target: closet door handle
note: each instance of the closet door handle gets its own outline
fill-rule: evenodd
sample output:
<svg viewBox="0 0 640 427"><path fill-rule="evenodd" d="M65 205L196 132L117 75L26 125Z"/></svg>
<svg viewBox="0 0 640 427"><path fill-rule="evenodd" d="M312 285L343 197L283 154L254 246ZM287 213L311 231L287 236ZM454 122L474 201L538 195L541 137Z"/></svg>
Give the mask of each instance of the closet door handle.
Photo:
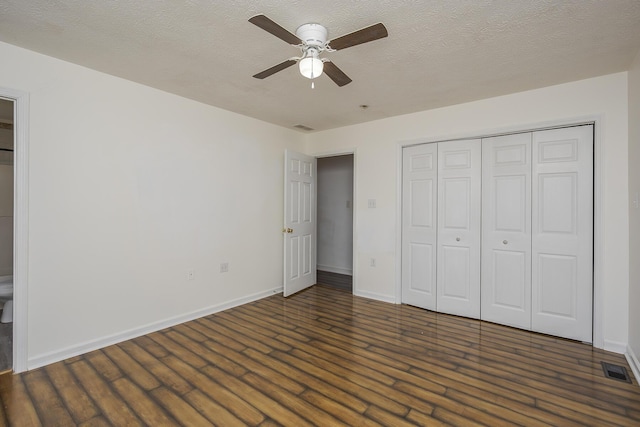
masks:
<svg viewBox="0 0 640 427"><path fill-rule="evenodd" d="M507 240L503 240L502 242L505 246L506 244L507 246L508 242Z"/></svg>
<svg viewBox="0 0 640 427"><path fill-rule="evenodd" d="M462 239L460 237L456 237L456 241L458 242Z"/></svg>

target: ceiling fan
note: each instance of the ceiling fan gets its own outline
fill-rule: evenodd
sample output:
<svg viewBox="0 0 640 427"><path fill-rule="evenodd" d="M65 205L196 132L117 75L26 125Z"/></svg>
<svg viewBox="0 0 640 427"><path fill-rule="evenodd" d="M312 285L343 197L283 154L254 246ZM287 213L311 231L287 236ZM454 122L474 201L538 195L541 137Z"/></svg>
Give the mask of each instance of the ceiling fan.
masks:
<svg viewBox="0 0 640 427"><path fill-rule="evenodd" d="M299 26L294 34L285 29L264 15L260 14L249 19L250 22L286 42L301 49L302 56L294 57L252 76L258 79L263 79L298 63L300 72L304 76L312 80L312 89L314 79L324 73L339 86L343 86L353 81L328 58L320 58L320 54L324 52L332 52L383 38L388 36L387 29L381 22L345 35L327 42L327 29L318 23L309 23Z"/></svg>

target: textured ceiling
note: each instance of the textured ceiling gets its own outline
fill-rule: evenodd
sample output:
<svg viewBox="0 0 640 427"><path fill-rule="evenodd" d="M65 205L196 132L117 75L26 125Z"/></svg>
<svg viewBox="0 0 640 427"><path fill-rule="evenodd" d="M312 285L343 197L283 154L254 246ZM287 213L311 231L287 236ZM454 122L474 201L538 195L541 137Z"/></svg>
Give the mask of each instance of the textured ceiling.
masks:
<svg viewBox="0 0 640 427"><path fill-rule="evenodd" d="M0 5L0 40L232 111L287 127L299 124L321 130L627 70L640 48L640 0L419 0L353 1L335 0L261 1L149 0L143 1L71 0L1 0ZM264 80L253 79L252 75L298 54L298 50L248 22L249 17L262 13L292 32L303 23L318 22L329 29L329 40L378 22L385 23L389 38L327 54L354 82L339 89L326 75L318 79L314 90L293 66ZM370 106L365 111L359 107L362 103Z"/></svg>

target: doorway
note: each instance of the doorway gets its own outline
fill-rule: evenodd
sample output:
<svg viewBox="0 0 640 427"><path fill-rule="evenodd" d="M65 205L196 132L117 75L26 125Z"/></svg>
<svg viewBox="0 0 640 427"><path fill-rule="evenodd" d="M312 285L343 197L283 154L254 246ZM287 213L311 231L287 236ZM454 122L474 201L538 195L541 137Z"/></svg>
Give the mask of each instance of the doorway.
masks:
<svg viewBox="0 0 640 427"><path fill-rule="evenodd" d="M28 366L27 357L27 342L28 318L27 314L28 276L28 182L29 173L28 164L29 140L28 136L29 122L29 94L21 91L0 87L0 100L8 101L12 105L13 123L12 127L13 141L13 181L13 294L12 353L12 368L14 373L26 371Z"/></svg>
<svg viewBox="0 0 640 427"><path fill-rule="evenodd" d="M354 154L317 158L317 263L317 283L348 291L353 293L353 220Z"/></svg>
<svg viewBox="0 0 640 427"><path fill-rule="evenodd" d="M0 304L0 372L10 371L13 366L13 299L12 295L13 279L14 217L14 101L0 98L0 285L1 289Z"/></svg>

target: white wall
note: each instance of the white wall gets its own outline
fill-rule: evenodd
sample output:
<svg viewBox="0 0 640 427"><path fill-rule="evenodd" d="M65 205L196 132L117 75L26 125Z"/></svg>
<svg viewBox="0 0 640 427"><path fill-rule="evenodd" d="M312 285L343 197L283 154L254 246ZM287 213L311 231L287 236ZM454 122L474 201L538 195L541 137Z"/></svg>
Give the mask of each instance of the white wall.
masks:
<svg viewBox="0 0 640 427"><path fill-rule="evenodd" d="M317 232L318 236L317 255L317 269L342 274L352 275L353 253L353 212L352 208L353 196L353 155L342 155L344 156L327 157L317 159Z"/></svg>
<svg viewBox="0 0 640 427"><path fill-rule="evenodd" d="M629 288L628 217L628 193L627 154L628 150L627 73L619 73L601 77L387 119L312 134L308 135L306 152L310 154L337 151L346 147L356 147L356 196L354 213L356 226L355 294L396 302L399 296L399 205L401 145L463 137L480 136L518 129L530 129L561 122L567 123L580 121L586 117L598 116L597 138L601 141L603 152L596 154L603 163L602 211L604 224L602 241L604 257L601 269L601 282L604 286L602 331L604 348L622 352L628 340L628 306L627 301ZM367 199L377 199L377 209L367 209ZM369 258L377 258L377 267L370 267Z"/></svg>
<svg viewBox="0 0 640 427"><path fill-rule="evenodd" d="M629 208L629 284L630 288L629 297L629 346L635 360L636 368L636 380L640 372L640 365L638 365L638 357L640 357L640 236L640 207L633 203L634 199L640 198L640 75L640 52L639 52L629 73L629 152L628 156L629 178L629 193L631 202Z"/></svg>
<svg viewBox="0 0 640 427"><path fill-rule="evenodd" d="M283 153L286 147L300 150L301 134L2 43L0 43L0 86L30 93L28 344L28 364L30 368L171 323L274 292L282 287ZM218 273L221 261L229 262L229 273ZM187 270L195 271L195 280L187 281Z"/></svg>

